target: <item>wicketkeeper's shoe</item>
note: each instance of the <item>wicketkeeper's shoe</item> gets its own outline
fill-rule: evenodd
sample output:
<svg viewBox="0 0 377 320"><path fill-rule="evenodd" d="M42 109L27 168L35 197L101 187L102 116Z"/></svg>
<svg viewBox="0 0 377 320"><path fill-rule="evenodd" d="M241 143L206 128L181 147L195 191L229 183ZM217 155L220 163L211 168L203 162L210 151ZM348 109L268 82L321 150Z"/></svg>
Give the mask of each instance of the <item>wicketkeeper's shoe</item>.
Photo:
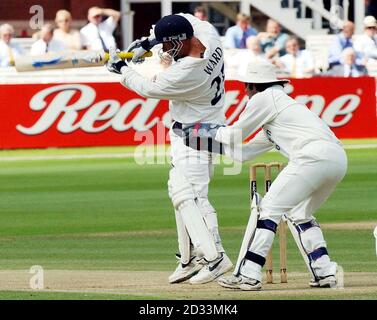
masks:
<svg viewBox="0 0 377 320"><path fill-rule="evenodd" d="M239 289L245 291L257 291L261 289L262 285L260 281L240 275L238 276L231 275L229 276L224 276L220 278L219 277L218 283L220 286L231 289Z"/></svg>
<svg viewBox="0 0 377 320"><path fill-rule="evenodd" d="M215 260L207 264L200 270L198 274L189 279L190 284L202 284L210 282L216 279L220 276L231 270L233 266L233 264L225 253L221 253L219 257Z"/></svg>
<svg viewBox="0 0 377 320"><path fill-rule="evenodd" d="M171 284L175 283L179 283L187 280L198 273L203 267L203 264L198 263L197 258L196 256L191 257L190 261L186 264L182 264L180 260L180 258L177 254L178 261L178 265L174 273L169 276L169 281Z"/></svg>

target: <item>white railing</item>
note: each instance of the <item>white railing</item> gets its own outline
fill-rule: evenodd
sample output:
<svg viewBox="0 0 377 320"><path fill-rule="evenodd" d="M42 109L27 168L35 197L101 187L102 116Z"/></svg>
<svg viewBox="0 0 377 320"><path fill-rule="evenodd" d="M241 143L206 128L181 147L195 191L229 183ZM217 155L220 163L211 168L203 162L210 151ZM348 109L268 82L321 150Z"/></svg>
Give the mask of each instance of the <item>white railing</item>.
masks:
<svg viewBox="0 0 377 320"><path fill-rule="evenodd" d="M325 9L324 5L323 0L300 0L300 18L306 18L306 11L308 7L312 10L313 20L313 25L316 30L322 28L322 18L327 20L336 28L342 28L345 18L348 17L349 4L349 0L342 1L347 2L347 6L343 8L342 12L332 10L330 11ZM331 8L341 8L339 5L339 0L331 0ZM296 8L294 0L288 0L288 8ZM347 13L345 11L347 7Z"/></svg>
<svg viewBox="0 0 377 320"><path fill-rule="evenodd" d="M312 11L313 25L314 29L318 29L322 28L322 18L326 19L330 24L331 27L335 29L341 29L345 21L349 20L350 14L350 0L331 0L330 4L331 8L330 10L325 9L324 2L323 0L298 0L300 3L300 18L305 18L307 8L310 8ZM363 21L365 13L365 4L361 1L355 1L354 15L356 28L356 32L361 33L363 29ZM294 0L288 0L288 8L296 8Z"/></svg>

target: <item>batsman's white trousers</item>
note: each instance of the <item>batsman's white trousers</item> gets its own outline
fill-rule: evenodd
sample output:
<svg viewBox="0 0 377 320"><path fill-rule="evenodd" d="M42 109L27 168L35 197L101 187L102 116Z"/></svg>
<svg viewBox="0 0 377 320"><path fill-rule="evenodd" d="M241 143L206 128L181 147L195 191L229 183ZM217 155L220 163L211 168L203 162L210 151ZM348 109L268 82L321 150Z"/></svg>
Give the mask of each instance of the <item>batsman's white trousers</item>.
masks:
<svg viewBox="0 0 377 320"><path fill-rule="evenodd" d="M169 134L171 142L171 162L173 166L179 168L180 170L191 184L195 193L198 197L207 198L208 196L208 186L213 173L212 154L206 151L197 151L185 145L183 139L173 132L173 130L169 130Z"/></svg>
<svg viewBox="0 0 377 320"><path fill-rule="evenodd" d="M179 136L171 129L169 133L171 141L171 162L173 166L179 169L181 173L183 173L191 185L197 200L197 204L199 207L208 228L213 237L218 252L224 252L218 230L218 222L216 212L208 200L208 189L210 181L214 171L213 158L212 153L205 151L197 151L185 145L183 139Z"/></svg>

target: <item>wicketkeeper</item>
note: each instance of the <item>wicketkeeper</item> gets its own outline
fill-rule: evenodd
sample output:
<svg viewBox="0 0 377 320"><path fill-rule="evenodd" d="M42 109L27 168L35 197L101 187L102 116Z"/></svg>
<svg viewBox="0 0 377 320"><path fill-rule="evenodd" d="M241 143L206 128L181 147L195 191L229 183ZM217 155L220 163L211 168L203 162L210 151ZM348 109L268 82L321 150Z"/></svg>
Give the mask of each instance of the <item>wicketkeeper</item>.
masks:
<svg viewBox="0 0 377 320"><path fill-rule="evenodd" d="M109 71L122 74L121 83L144 97L170 100L169 107L173 122L170 132L172 165L168 182L169 194L175 209L179 249L179 265L169 279L172 284L190 279L190 284L199 284L212 281L232 268L232 264L224 251L218 231L218 224L216 211L208 200L208 186L213 172L212 153L206 150L202 151L193 150L184 144L182 138L182 130L195 122L209 122L217 124L225 124L225 118L223 110L224 102L224 65L222 45L220 39L212 25L189 14L167 15L157 22L149 37L134 42L127 51L134 52L133 62L142 62L141 56L157 44L162 44L161 59L173 63L152 80L147 79L128 66L127 62L119 59L114 50L110 50L111 59L108 64Z"/></svg>
<svg viewBox="0 0 377 320"><path fill-rule="evenodd" d="M269 190L257 206L259 214L255 229L244 236L250 236L250 246L245 254L239 269L231 276L220 278L218 282L223 287L245 290L257 290L261 289L262 271L268 253L272 245L277 227L284 215L311 274L311 287L331 287L336 285L337 264L331 261L325 240L320 227L313 216L316 210L322 205L345 175L347 167L347 156L340 142L325 123L305 106L287 95L283 87L290 80L280 80L276 78L275 67L268 62L255 62L247 67L246 74L237 78L245 84L246 93L250 98L238 121L228 127L205 123L196 124L185 130L186 136L185 141L191 142L200 139L213 141L213 146L223 143L225 153L241 161L250 160L274 148L288 159L288 163L272 184ZM242 141L261 128L261 129L249 143L243 145ZM240 138L236 143L238 134Z"/></svg>

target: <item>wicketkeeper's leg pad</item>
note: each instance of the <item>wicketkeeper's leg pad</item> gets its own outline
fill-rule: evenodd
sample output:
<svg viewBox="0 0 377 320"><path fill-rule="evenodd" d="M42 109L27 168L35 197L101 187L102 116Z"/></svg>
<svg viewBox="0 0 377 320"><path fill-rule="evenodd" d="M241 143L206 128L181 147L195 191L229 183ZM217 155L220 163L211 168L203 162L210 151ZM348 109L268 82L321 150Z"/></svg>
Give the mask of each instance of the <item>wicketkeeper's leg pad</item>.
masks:
<svg viewBox="0 0 377 320"><path fill-rule="evenodd" d="M314 219L304 222L297 223L288 218L287 221L288 225L307 266L313 280L317 280L322 277L330 275L335 275L337 264L330 261L325 240L324 239L323 234L319 225Z"/></svg>
<svg viewBox="0 0 377 320"><path fill-rule="evenodd" d="M239 254L233 274L236 276L239 275L241 265L243 264L246 254L254 238L255 232L257 227L257 223L259 218L259 211L260 195L257 193L255 193L252 200L250 217L245 231L240 250Z"/></svg>
<svg viewBox="0 0 377 320"><path fill-rule="evenodd" d="M261 281L262 277L261 270L264 265L266 261L266 256L267 256L273 242L276 232L277 228L277 224L271 220L267 219L265 220L258 220L254 237L248 250L245 256L244 262L240 269L240 273L245 276Z"/></svg>

